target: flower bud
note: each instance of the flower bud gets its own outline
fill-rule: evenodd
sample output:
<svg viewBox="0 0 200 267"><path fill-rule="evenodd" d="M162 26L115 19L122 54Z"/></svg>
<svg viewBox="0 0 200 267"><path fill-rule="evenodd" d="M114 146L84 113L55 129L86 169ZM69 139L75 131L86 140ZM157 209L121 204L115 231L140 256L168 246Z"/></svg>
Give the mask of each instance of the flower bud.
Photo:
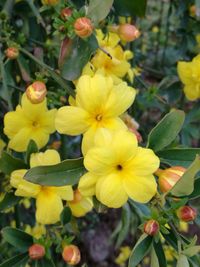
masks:
<svg viewBox="0 0 200 267"><path fill-rule="evenodd" d="M80 261L80 252L78 247L74 245L67 245L69 246L65 246L62 253L62 256L65 262L70 265L77 265Z"/></svg>
<svg viewBox="0 0 200 267"><path fill-rule="evenodd" d="M153 236L157 234L159 230L159 223L155 220L152 219L148 221L144 224L144 232L148 235Z"/></svg>
<svg viewBox="0 0 200 267"><path fill-rule="evenodd" d="M29 248L29 257L33 260L38 260L44 257L45 253L45 249L44 246L43 246L39 244L34 244L30 247Z"/></svg>
<svg viewBox="0 0 200 267"><path fill-rule="evenodd" d="M42 4L45 5L55 5L59 3L59 0L41 0Z"/></svg>
<svg viewBox="0 0 200 267"><path fill-rule="evenodd" d="M61 10L61 17L63 20L67 20L72 14L72 9L69 8L65 8Z"/></svg>
<svg viewBox="0 0 200 267"><path fill-rule="evenodd" d="M126 23L127 24L123 24L119 26L118 31L119 36L121 40L126 42L130 42L136 39L140 36L140 31L133 25Z"/></svg>
<svg viewBox="0 0 200 267"><path fill-rule="evenodd" d="M5 53L7 58L11 59L12 60L17 58L19 54L19 50L15 47L10 47L6 49Z"/></svg>
<svg viewBox="0 0 200 267"><path fill-rule="evenodd" d="M82 197L82 196L79 190L77 188L74 192L74 196L72 201L70 202L74 204L76 203L79 203L81 201Z"/></svg>
<svg viewBox="0 0 200 267"><path fill-rule="evenodd" d="M177 211L177 215L179 219L185 222L189 222L195 220L195 219L197 215L197 213L196 209L193 208L189 206L182 206L184 207L180 207Z"/></svg>
<svg viewBox="0 0 200 267"><path fill-rule="evenodd" d="M74 26L75 33L80 37L83 38L89 37L92 33L93 31L93 27L92 23L90 19L86 17L83 17L79 18L75 21Z"/></svg>
<svg viewBox="0 0 200 267"><path fill-rule="evenodd" d="M187 170L183 167L179 166L175 166L168 168L164 170L159 169L155 174L159 177L159 181L158 179L159 185L161 192L165 193L169 191L177 182L182 176L185 172Z"/></svg>
<svg viewBox="0 0 200 267"><path fill-rule="evenodd" d="M47 91L46 87L44 83L40 81L37 81L33 83L27 87L26 92L27 97L30 101L31 103L36 104L41 103L44 99L47 93Z"/></svg>

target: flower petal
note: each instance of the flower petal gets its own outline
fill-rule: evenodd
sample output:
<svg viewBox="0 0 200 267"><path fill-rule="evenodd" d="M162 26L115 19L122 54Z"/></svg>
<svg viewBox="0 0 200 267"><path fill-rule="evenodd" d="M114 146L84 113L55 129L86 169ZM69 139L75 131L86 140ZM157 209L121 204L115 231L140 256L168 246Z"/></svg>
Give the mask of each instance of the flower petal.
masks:
<svg viewBox="0 0 200 267"><path fill-rule="evenodd" d="M115 174L111 174L109 175L101 178L97 181L96 188L96 193L97 199L105 205L111 208L118 208L122 206L127 202L128 198L128 196L125 190L124 189L121 177L120 176L120 175Z"/></svg>
<svg viewBox="0 0 200 267"><path fill-rule="evenodd" d="M41 166L54 165L60 163L60 157L59 153L55 150L51 149L49 149L44 152L36 153L31 154L30 160L30 164L31 168L35 167L36 166Z"/></svg>
<svg viewBox="0 0 200 267"><path fill-rule="evenodd" d="M16 170L11 173L10 182L11 186L15 188L17 188L19 185L23 180L23 178L25 174L28 171L25 169L19 169L21 170Z"/></svg>
<svg viewBox="0 0 200 267"><path fill-rule="evenodd" d="M59 221L61 212L62 212L63 206L61 198L54 192L47 189L46 190L42 190L39 194L36 201L36 221L42 224L53 224Z"/></svg>
<svg viewBox="0 0 200 267"><path fill-rule="evenodd" d="M73 135L78 135L83 133L87 130L90 125L89 121L89 115L86 111L81 108L73 106L66 106L68 107L63 107L58 110L55 121L56 128L59 133Z"/></svg>
<svg viewBox="0 0 200 267"><path fill-rule="evenodd" d="M85 174L80 178L80 180L78 185L78 189L82 195L88 197L86 196L91 196L95 195L95 189L96 183L98 179L98 176L95 175L89 172Z"/></svg>
<svg viewBox="0 0 200 267"><path fill-rule="evenodd" d="M157 186L155 179L153 175L150 175L145 177L133 176L127 175L127 177L124 177L123 182L124 188L130 198L131 198L135 201L142 203L146 203L151 200L152 197L156 194Z"/></svg>
<svg viewBox="0 0 200 267"><path fill-rule="evenodd" d="M89 149L93 147L94 145L94 138L96 134L97 129L95 128L97 127L90 127L84 134L82 139L82 143L81 148L83 155L85 155Z"/></svg>
<svg viewBox="0 0 200 267"><path fill-rule="evenodd" d="M85 215L87 213L92 210L93 206L93 202L91 198L92 197L83 197L80 202L76 203L68 202L68 204L72 212L73 216L77 217L81 217Z"/></svg>
<svg viewBox="0 0 200 267"><path fill-rule="evenodd" d="M41 189L41 186L36 184L31 183L23 179L18 185L16 192L15 190L15 195L20 196L27 197L31 197L35 198L37 196Z"/></svg>
<svg viewBox="0 0 200 267"><path fill-rule="evenodd" d="M31 139L31 128L28 127L20 129L18 133L9 141L8 146L10 148L16 151L21 152L26 151L28 144Z"/></svg>
<svg viewBox="0 0 200 267"><path fill-rule="evenodd" d="M55 191L57 194L58 195L59 195L61 199L71 201L69 200L73 200L73 190L71 186L63 186L59 187L54 187Z"/></svg>

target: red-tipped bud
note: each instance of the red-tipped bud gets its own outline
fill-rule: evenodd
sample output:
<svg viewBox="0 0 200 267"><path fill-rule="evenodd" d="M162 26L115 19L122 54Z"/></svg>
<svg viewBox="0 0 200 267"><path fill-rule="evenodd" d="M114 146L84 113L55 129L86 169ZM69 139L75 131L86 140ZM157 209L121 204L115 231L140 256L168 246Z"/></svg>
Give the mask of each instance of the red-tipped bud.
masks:
<svg viewBox="0 0 200 267"><path fill-rule="evenodd" d="M77 188L74 192L74 197L72 201L69 201L74 204L76 203L79 203L81 201L82 197L82 196L79 190Z"/></svg>
<svg viewBox="0 0 200 267"><path fill-rule="evenodd" d="M81 258L79 248L77 246L73 245L67 245L69 246L65 246L62 253L62 256L65 262L70 265L77 265L80 261Z"/></svg>
<svg viewBox="0 0 200 267"><path fill-rule="evenodd" d="M65 8L61 10L61 17L63 20L67 20L72 14L72 9L70 8Z"/></svg>
<svg viewBox="0 0 200 267"><path fill-rule="evenodd" d="M144 232L148 235L153 236L157 234L159 230L159 223L155 220L152 219L148 221L144 224Z"/></svg>
<svg viewBox="0 0 200 267"><path fill-rule="evenodd" d="M37 81L33 83L27 87L26 92L27 97L30 101L31 103L36 104L40 103L44 100L47 93L47 91L46 87L44 83L40 81Z"/></svg>
<svg viewBox="0 0 200 267"><path fill-rule="evenodd" d="M159 181L159 185L161 192L165 193L169 191L177 182L182 176L186 170L184 167L178 166L174 166L170 168L168 168L164 170L159 169L156 173L156 174L159 178L158 183Z"/></svg>
<svg viewBox="0 0 200 267"><path fill-rule="evenodd" d="M80 37L83 38L89 37L92 33L93 31L93 27L92 23L90 19L86 17L83 17L79 18L75 21L74 26L75 33Z"/></svg>
<svg viewBox="0 0 200 267"><path fill-rule="evenodd" d="M29 257L33 260L38 260L44 257L45 253L45 249L44 246L43 246L39 244L34 244L30 247L29 248Z"/></svg>
<svg viewBox="0 0 200 267"><path fill-rule="evenodd" d="M177 211L177 215L179 219L185 222L189 222L195 220L195 219L197 215L197 213L196 209L193 208L189 206L184 206L180 208Z"/></svg>
<svg viewBox="0 0 200 267"><path fill-rule="evenodd" d="M118 30L118 34L119 34L121 40L126 42L130 42L136 39L140 36L140 31L133 25L126 23L128 24L123 24L119 26Z"/></svg>
<svg viewBox="0 0 200 267"><path fill-rule="evenodd" d="M5 53L6 57L12 60L17 58L19 54L19 50L15 47L10 47L6 49Z"/></svg>

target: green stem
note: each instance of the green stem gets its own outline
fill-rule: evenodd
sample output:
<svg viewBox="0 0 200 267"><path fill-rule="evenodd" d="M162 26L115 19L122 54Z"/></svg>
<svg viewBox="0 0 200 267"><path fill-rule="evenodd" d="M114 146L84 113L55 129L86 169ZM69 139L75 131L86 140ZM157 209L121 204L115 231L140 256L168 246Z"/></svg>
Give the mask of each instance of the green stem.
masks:
<svg viewBox="0 0 200 267"><path fill-rule="evenodd" d="M68 85L66 80L65 80L61 77L50 67L43 62L41 61L26 50L23 48L19 48L20 51L34 61L39 65L45 69L47 70L47 71L50 75L61 87L65 89L68 94L74 97L75 95L75 91Z"/></svg>

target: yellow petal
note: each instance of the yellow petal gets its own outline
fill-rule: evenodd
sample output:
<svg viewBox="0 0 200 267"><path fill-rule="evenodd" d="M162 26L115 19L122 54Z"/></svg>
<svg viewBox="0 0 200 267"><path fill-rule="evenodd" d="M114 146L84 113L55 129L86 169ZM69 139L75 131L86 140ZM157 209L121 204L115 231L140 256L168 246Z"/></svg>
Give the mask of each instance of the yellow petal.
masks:
<svg viewBox="0 0 200 267"><path fill-rule="evenodd" d="M20 129L18 133L9 141L8 146L10 148L16 151L21 152L25 151L27 148L29 142L31 138L31 128L27 127L25 128Z"/></svg>
<svg viewBox="0 0 200 267"><path fill-rule="evenodd" d="M37 146L39 149L43 147L48 143L49 137L49 133L46 132L45 129L39 128L39 129L31 131L28 142L28 144L30 140L34 140L37 145Z"/></svg>
<svg viewBox="0 0 200 267"><path fill-rule="evenodd" d="M184 84L189 84L191 81L192 73L191 64L192 63L188 62L179 61L177 67L178 74L181 80Z"/></svg>
<svg viewBox="0 0 200 267"><path fill-rule="evenodd" d="M155 179L153 175L148 175L150 176L142 177L129 175L126 177L124 177L123 182L124 188L129 197L131 198L135 201L142 203L146 203L151 200L152 197L156 194L157 186Z"/></svg>
<svg viewBox="0 0 200 267"><path fill-rule="evenodd" d="M96 183L98 179L98 175L97 177L96 175L89 172L85 174L80 178L80 180L78 185L78 189L82 195L88 197L86 196L91 196L95 195L95 189Z"/></svg>
<svg viewBox="0 0 200 267"><path fill-rule="evenodd" d="M76 103L79 106L90 113L101 112L108 98L109 93L113 86L113 82L111 78L109 77L105 77L101 75L97 74L96 73L93 77L87 76L89 75L84 75L78 80L77 87Z"/></svg>
<svg viewBox="0 0 200 267"><path fill-rule="evenodd" d="M23 178L25 174L27 171L26 169L19 169L21 170L16 170L11 173L10 183L12 187L13 187L17 188L19 184L23 181Z"/></svg>
<svg viewBox="0 0 200 267"><path fill-rule="evenodd" d="M36 197L40 191L41 190L41 186L36 184L31 183L23 179L19 184L16 191L15 190L15 195L19 196L28 197Z"/></svg>
<svg viewBox="0 0 200 267"><path fill-rule="evenodd" d="M90 127L85 133L83 136L81 148L83 155L85 155L90 148L94 146L94 139L97 129L96 131L96 127Z"/></svg>
<svg viewBox="0 0 200 267"><path fill-rule="evenodd" d="M62 201L60 197L54 192L50 190L46 189L47 190L42 190L39 194L36 200L36 221L42 224L53 224L59 221L60 219L60 215L62 211L63 207Z"/></svg>
<svg viewBox="0 0 200 267"><path fill-rule="evenodd" d="M93 202L91 198L89 197L83 197L80 202L76 203L69 202L68 204L72 212L73 216L77 217L81 217L85 215L87 213L92 210L93 206Z"/></svg>
<svg viewBox="0 0 200 267"><path fill-rule="evenodd" d="M160 162L159 158L157 157L151 149L148 149L139 147L137 150L137 154L135 156L131 161L129 164L129 166L132 172L136 176L144 176L149 175L153 173L159 168Z"/></svg>
<svg viewBox="0 0 200 267"><path fill-rule="evenodd" d="M124 82L122 82L114 87L109 96L109 97L106 102L105 107L105 111L106 117L110 117L117 116L121 115L123 113L130 107L134 100L136 95L136 90L126 85L128 84Z"/></svg>
<svg viewBox="0 0 200 267"><path fill-rule="evenodd" d="M191 83L186 85L185 84L184 91L184 92L187 98L191 101L193 101L199 98L200 98L200 84L197 84Z"/></svg>
<svg viewBox="0 0 200 267"><path fill-rule="evenodd" d="M57 115L55 121L56 128L59 133L73 135L78 135L84 133L88 128L90 124L88 123L89 115L86 111L81 108L72 106L66 106L68 107L63 107L58 110Z"/></svg>
<svg viewBox="0 0 200 267"><path fill-rule="evenodd" d="M128 196L123 186L122 180L120 176L116 174L111 174L109 175L101 178L97 181L96 188L96 193L97 199L105 205L111 208L118 208L122 206L127 202L128 198Z"/></svg>
<svg viewBox="0 0 200 267"><path fill-rule="evenodd" d="M71 201L69 200L73 200L73 190L71 186L63 186L59 187L54 187L55 191L57 194L58 195L59 195L61 199Z"/></svg>
<svg viewBox="0 0 200 267"><path fill-rule="evenodd" d="M53 110L46 111L43 115L42 113L39 119L40 128L44 129L42 130L49 134L54 132L55 130L55 119L57 111L56 109L51 109Z"/></svg>
<svg viewBox="0 0 200 267"><path fill-rule="evenodd" d="M55 150L51 149L49 149L44 152L36 153L31 154L30 160L30 164L31 168L35 167L36 166L43 166L54 165L60 163L60 157L59 153Z"/></svg>

